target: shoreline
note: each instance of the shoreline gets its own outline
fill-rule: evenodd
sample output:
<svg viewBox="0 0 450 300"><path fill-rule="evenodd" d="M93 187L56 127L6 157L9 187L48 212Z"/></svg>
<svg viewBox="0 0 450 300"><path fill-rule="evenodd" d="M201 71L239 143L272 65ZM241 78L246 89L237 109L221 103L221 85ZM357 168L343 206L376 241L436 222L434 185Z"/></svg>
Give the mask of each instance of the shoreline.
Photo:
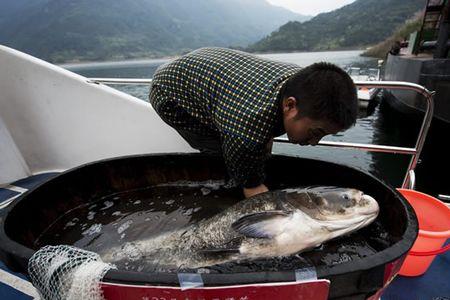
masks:
<svg viewBox="0 0 450 300"><path fill-rule="evenodd" d="M148 65L149 63L160 64L174 59L180 56L178 55L176 56L167 56L155 58L144 58L124 60L116 60L94 61L90 61L70 62L59 64L57 66L68 69L79 69L97 67L102 67L125 66L131 66Z"/></svg>
<svg viewBox="0 0 450 300"><path fill-rule="evenodd" d="M175 55L173 56L166 56L155 58L144 58L124 60L116 60L94 61L66 62L68 63L56 64L59 66L66 69L74 69L97 68L105 67L136 66L146 66L150 64L159 64L167 62L177 58L182 55ZM322 53L339 52L360 51L364 51L364 49L340 49L338 50L314 51L292 51L280 52L248 52L250 53L259 56L277 55L281 54L316 53ZM236 49L236 50L243 51L243 50Z"/></svg>

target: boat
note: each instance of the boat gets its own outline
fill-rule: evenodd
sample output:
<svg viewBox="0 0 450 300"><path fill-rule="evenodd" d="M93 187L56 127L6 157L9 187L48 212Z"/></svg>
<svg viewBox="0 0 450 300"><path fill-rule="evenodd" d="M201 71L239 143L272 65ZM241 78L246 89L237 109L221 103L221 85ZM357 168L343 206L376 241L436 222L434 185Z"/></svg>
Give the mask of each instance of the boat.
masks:
<svg viewBox="0 0 450 300"><path fill-rule="evenodd" d="M359 102L359 117L365 117L371 115L374 111L376 107L379 103L378 96L381 90L380 88L372 87L374 88L360 87L357 90L357 95ZM346 71L354 81L380 81L380 68L369 68L351 67L346 69ZM379 65L383 62L379 61Z"/></svg>
<svg viewBox="0 0 450 300"><path fill-rule="evenodd" d="M444 170L450 168L450 159L446 150L440 146L443 137L447 136L450 129L450 102L448 96L450 92L450 64L448 38L449 34L448 24L450 17L449 13L450 5L449 1L433 1L429 0L426 5L420 30L411 34L408 40L396 55L389 53L385 62L383 79L389 81L405 81L419 84L435 92L435 111L428 138L424 148L424 152L421 159L423 163L418 166L417 173L423 178L417 186L423 191L433 195L444 201L450 201L450 188L446 180L439 178L425 176L432 170L440 169ZM413 134L418 128L424 113L423 98L407 91L397 90L384 90L383 105L392 110L398 120L398 125L404 127Z"/></svg>
<svg viewBox="0 0 450 300"><path fill-rule="evenodd" d="M224 165L220 160L197 153L171 128L161 121L148 103L109 87L105 83L149 84L152 79L89 79L5 46L0 46L0 144L1 148L0 165L0 292L2 299L39 299L40 295L29 281L28 261L36 251L34 242L41 231L66 212L92 197L143 187L155 182L215 179L223 179ZM254 299L260 297L294 299L379 299L383 292L403 300L426 295L432 290L442 297L449 290L445 284L449 274L449 253L437 258L424 278L400 278L396 276L417 234L417 222L411 207L399 192L374 176L350 167L322 161L275 155L268 165L274 177L269 179L274 186L292 186L303 180L313 184L350 184L370 189L380 200L383 210L381 219L395 238L390 244L378 245L379 250L369 256L353 261L339 261L331 266L315 265L292 270L235 274L163 274L109 270L99 285L107 299L164 297L198 299ZM373 88L408 89L422 94L428 104L415 147L405 147L321 141L319 146L355 149L388 153L401 153L411 155L411 161L402 187L413 189L416 181L415 170L427 133L433 112L433 94L416 83L365 81L355 83L360 87ZM285 172L287 166L298 166L310 171L300 179ZM279 138L275 142L286 143L285 139ZM49 278L60 281L60 276ZM316 169L329 171L320 173ZM340 247L336 241L334 247ZM336 176L343 173L347 176Z"/></svg>

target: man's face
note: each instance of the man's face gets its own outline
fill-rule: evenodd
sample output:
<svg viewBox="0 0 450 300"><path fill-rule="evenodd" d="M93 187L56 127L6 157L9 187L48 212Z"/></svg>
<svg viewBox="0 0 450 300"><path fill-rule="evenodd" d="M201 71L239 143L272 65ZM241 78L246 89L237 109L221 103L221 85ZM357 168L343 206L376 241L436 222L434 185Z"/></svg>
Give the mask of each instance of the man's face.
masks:
<svg viewBox="0 0 450 300"><path fill-rule="evenodd" d="M317 145L320 140L325 136L329 134L335 134L343 129L324 120L316 120L306 117L298 117L298 111L296 104L296 100L294 97L290 97L283 100L282 106L284 127L287 135L290 142L302 145Z"/></svg>

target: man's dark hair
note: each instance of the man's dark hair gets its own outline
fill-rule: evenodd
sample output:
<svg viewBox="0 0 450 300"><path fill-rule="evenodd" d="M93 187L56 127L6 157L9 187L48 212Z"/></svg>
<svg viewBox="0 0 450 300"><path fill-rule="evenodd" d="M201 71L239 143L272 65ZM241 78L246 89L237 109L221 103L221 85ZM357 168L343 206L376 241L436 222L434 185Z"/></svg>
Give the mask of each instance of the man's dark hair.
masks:
<svg viewBox="0 0 450 300"><path fill-rule="evenodd" d="M292 76L283 87L281 92L282 98L293 97L297 100L297 107L299 110L299 117L308 117L312 119L329 121L343 129L347 129L356 123L358 104L357 91L352 79L344 70L333 64L325 62L319 62L304 68Z"/></svg>

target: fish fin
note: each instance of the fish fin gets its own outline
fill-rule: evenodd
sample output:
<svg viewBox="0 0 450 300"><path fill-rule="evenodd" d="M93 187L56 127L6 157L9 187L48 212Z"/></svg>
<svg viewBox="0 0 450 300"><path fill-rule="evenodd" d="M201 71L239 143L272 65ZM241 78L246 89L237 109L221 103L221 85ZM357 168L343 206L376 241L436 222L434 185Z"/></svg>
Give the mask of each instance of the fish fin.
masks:
<svg viewBox="0 0 450 300"><path fill-rule="evenodd" d="M249 214L242 217L233 223L231 225L232 229L239 233L244 235L248 237L259 238L271 238L282 232L278 223L280 220L284 220L291 215L284 211L276 211L267 211Z"/></svg>

